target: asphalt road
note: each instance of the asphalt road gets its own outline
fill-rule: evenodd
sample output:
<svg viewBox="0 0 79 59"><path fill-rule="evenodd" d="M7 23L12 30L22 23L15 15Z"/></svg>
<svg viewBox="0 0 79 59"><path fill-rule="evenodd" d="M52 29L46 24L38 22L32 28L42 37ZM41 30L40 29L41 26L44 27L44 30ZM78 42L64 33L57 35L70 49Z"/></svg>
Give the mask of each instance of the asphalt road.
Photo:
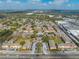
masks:
<svg viewBox="0 0 79 59"><path fill-rule="evenodd" d="M54 59L52 58L61 59L79 59L79 54L53 54L49 55L39 54L25 54L21 53L19 54L0 54L0 59L25 59L23 58L32 59Z"/></svg>

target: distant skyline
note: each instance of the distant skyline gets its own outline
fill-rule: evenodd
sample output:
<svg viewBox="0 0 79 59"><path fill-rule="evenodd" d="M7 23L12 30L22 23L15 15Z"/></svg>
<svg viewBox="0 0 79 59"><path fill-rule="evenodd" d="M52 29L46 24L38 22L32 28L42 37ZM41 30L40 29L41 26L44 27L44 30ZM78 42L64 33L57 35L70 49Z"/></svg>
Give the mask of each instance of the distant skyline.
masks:
<svg viewBox="0 0 79 59"><path fill-rule="evenodd" d="M5 9L12 10L20 10L33 9L59 9L63 10L61 9L68 10L79 10L79 0L0 0L0 10L7 10Z"/></svg>

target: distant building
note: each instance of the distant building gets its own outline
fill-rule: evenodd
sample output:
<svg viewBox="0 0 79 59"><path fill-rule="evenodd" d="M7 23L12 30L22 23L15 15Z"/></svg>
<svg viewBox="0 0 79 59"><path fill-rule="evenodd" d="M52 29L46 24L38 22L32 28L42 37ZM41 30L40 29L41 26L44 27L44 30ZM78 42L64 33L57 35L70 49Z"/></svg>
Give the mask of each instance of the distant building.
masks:
<svg viewBox="0 0 79 59"><path fill-rule="evenodd" d="M34 13L27 13L27 15L32 15Z"/></svg>
<svg viewBox="0 0 79 59"><path fill-rule="evenodd" d="M54 15L47 15L50 17L54 17Z"/></svg>

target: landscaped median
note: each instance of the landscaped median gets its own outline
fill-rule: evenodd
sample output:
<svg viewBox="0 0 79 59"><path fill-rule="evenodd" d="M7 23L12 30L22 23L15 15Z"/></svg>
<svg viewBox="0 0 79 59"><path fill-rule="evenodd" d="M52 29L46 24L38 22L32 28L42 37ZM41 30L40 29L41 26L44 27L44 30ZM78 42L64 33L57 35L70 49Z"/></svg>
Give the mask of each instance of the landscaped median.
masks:
<svg viewBox="0 0 79 59"><path fill-rule="evenodd" d="M37 43L36 48L37 46L36 50L36 53L43 53L43 48L42 43L38 42L40 43Z"/></svg>

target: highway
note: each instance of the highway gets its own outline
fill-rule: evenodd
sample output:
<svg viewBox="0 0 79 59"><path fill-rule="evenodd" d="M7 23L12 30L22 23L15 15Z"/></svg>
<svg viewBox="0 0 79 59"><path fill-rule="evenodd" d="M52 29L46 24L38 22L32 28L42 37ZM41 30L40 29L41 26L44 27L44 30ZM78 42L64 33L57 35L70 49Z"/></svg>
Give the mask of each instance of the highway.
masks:
<svg viewBox="0 0 79 59"><path fill-rule="evenodd" d="M57 35L58 33L65 39L63 40L67 43L70 42L68 43L73 42L69 36L65 33L64 32L60 27L59 25L55 24L55 28L57 31Z"/></svg>
<svg viewBox="0 0 79 59"><path fill-rule="evenodd" d="M65 30L60 24L59 27L70 39L71 37L71 39L79 48L79 42L76 38L75 40L75 37L74 37L69 33L66 31Z"/></svg>
<svg viewBox="0 0 79 59"><path fill-rule="evenodd" d="M15 52L17 53L8 53L0 54L0 59L12 59L10 58L15 59L22 59L20 58L24 59L23 58L36 59L40 59L38 58L43 59L50 59L54 58L59 59L59 58L62 59L67 59L65 58L70 59L74 59L72 58L77 59L79 58L79 54L74 53L76 54L70 53L57 53L59 54L55 53L57 54L50 54L52 55L48 54L44 55L46 54L29 54L25 53L21 52L23 53ZM79 53L79 52L78 51L78 53Z"/></svg>
<svg viewBox="0 0 79 59"><path fill-rule="evenodd" d="M43 44L43 53L46 54L44 55L49 54L48 48L45 43L41 43Z"/></svg>
<svg viewBox="0 0 79 59"><path fill-rule="evenodd" d="M39 42L37 41L33 43L32 50L32 54L35 54L36 44Z"/></svg>

